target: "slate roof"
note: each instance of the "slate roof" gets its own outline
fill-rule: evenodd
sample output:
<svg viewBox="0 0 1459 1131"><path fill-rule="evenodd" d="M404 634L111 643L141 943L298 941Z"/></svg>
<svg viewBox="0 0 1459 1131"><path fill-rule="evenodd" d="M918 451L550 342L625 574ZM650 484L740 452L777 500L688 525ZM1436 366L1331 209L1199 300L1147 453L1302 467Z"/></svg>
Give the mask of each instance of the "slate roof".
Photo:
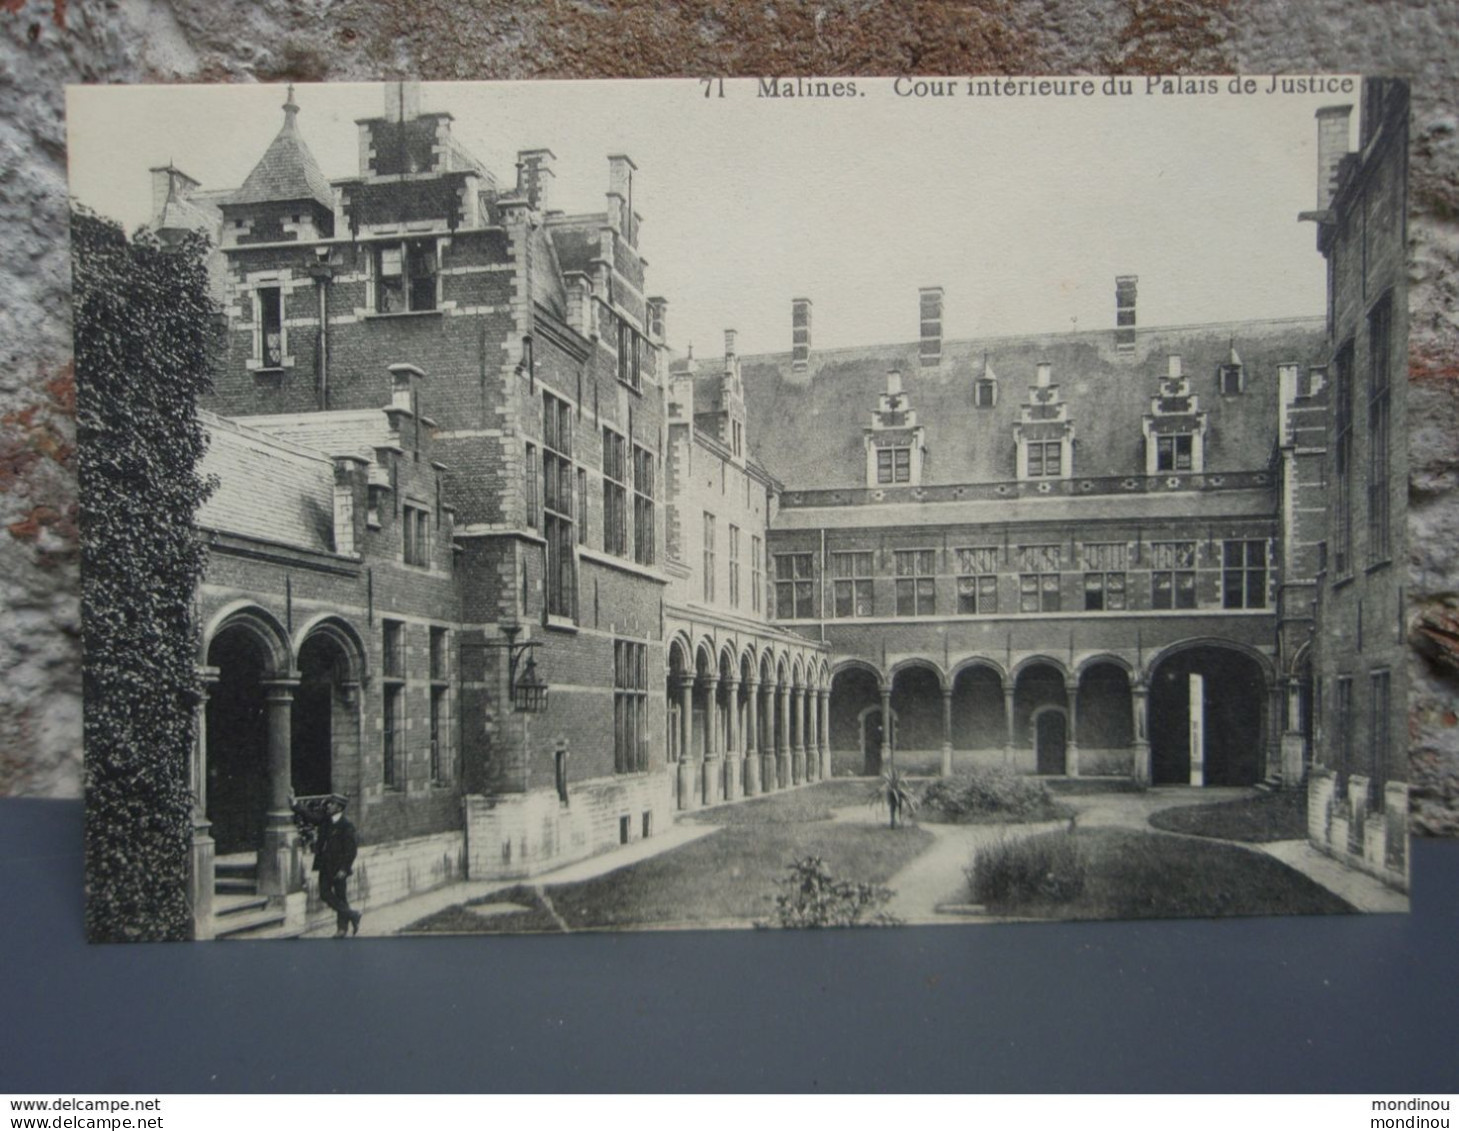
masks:
<svg viewBox="0 0 1459 1131"><path fill-rule="evenodd" d="M285 120L281 129L241 187L227 199L227 203L234 205L305 200L314 200L324 208L333 210L334 194L331 186L298 130L296 120L298 109L293 103L292 92L285 106Z"/></svg>
<svg viewBox="0 0 1459 1131"><path fill-rule="evenodd" d="M298 445L279 440L230 419L200 410L198 415L211 440L200 469L204 476L217 475L218 487L200 508L197 521L200 527L314 551L333 552L333 467L331 459Z"/></svg>
<svg viewBox="0 0 1459 1131"><path fill-rule="evenodd" d="M1208 422L1204 467L1211 472L1260 469L1272 458L1278 427L1278 366L1288 362L1307 367L1327 360L1323 318L1254 321L1140 329L1133 352L1118 353L1111 329L943 342L942 364L924 369L919 363L917 342L851 349L813 350L806 372L793 372L790 353L741 357L750 451L791 491L865 485L864 435L891 368L900 370L909 407L925 430L928 456L923 475L925 484L984 483L1016 479L1014 431L1040 362L1048 362L1075 431L1075 476L1120 476L1144 473L1142 420L1167 371L1167 355L1178 354ZM713 403L722 367L718 359L696 361L695 405ZM1245 367L1245 393L1222 398L1217 385L1217 368L1228 361L1235 349ZM972 391L986 364L998 376L997 404L991 408L974 408Z"/></svg>
<svg viewBox="0 0 1459 1131"><path fill-rule="evenodd" d="M323 457L354 454L373 460L376 448L398 444L398 436L390 430L388 418L384 409L368 409L233 417L234 421L245 427L279 440L297 445Z"/></svg>

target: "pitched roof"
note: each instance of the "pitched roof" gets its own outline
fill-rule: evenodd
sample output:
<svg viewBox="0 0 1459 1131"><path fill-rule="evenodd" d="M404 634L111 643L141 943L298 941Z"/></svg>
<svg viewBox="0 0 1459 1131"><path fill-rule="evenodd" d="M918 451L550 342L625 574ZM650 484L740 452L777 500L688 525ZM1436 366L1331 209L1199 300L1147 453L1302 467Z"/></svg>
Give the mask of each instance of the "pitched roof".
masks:
<svg viewBox="0 0 1459 1131"><path fill-rule="evenodd" d="M218 487L201 507L197 519L198 526L309 550L333 552L333 461L308 449L273 438L228 419L200 410L199 417L211 440L200 469L202 474L218 476Z"/></svg>
<svg viewBox="0 0 1459 1131"><path fill-rule="evenodd" d="M294 104L292 86L284 106L285 118L283 126L241 187L229 197L227 203L233 205L304 200L314 200L326 209L334 209L333 190L297 129L296 119L299 108Z"/></svg>
<svg viewBox="0 0 1459 1131"><path fill-rule="evenodd" d="M790 491L865 485L864 436L891 369L900 369L907 401L926 435L925 484L1004 482L1016 478L1014 430L1040 363L1048 362L1074 429L1076 476L1144 474L1142 422L1167 372L1167 356L1176 353L1207 418L1205 469L1215 472L1263 468L1272 456L1279 426L1277 366L1322 364L1326 358L1324 320L1288 319L1140 329L1133 352L1118 352L1109 330L943 342L942 364L925 368L919 365L918 342L813 352L806 372L794 372L789 353L741 357L749 448ZM1216 373L1238 346L1245 370L1245 389L1240 395L1221 397ZM998 391L994 407L974 408L974 385L986 366L996 373ZM700 363L694 400L708 403L720 378L718 363Z"/></svg>

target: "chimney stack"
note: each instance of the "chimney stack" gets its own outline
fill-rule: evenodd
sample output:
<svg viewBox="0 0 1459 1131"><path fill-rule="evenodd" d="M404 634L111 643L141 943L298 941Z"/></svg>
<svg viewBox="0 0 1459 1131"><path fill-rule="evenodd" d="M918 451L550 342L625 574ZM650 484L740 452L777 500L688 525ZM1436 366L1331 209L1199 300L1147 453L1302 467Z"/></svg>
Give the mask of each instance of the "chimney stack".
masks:
<svg viewBox="0 0 1459 1131"><path fill-rule="evenodd" d="M802 372L807 369L811 343L811 313L812 301L808 298L794 298L792 302L792 371Z"/></svg>
<svg viewBox="0 0 1459 1131"><path fill-rule="evenodd" d="M608 193L608 212L610 225L628 240L630 246L636 246L637 239L635 217L633 209L633 176L636 166L629 156L622 154L609 155L610 174Z"/></svg>
<svg viewBox="0 0 1459 1131"><path fill-rule="evenodd" d="M919 359L922 366L935 366L941 363L942 345L942 327L944 290L941 286L919 288L920 328Z"/></svg>
<svg viewBox="0 0 1459 1131"><path fill-rule="evenodd" d="M1051 383L1051 364L1047 362L1038 362L1036 368L1036 386L1039 388L1048 388Z"/></svg>
<svg viewBox="0 0 1459 1131"><path fill-rule="evenodd" d="M886 388L886 393L888 397L897 397L901 395L903 391L902 376L901 371L893 369L887 373Z"/></svg>
<svg viewBox="0 0 1459 1131"><path fill-rule="evenodd" d="M407 122L416 119L420 112L420 85L418 81L398 81L385 84L384 93L384 117L391 122Z"/></svg>
<svg viewBox="0 0 1459 1131"><path fill-rule="evenodd" d="M668 299L656 296L647 299L648 324L647 328L650 339L657 343L661 344L665 341L666 333L666 318Z"/></svg>
<svg viewBox="0 0 1459 1131"><path fill-rule="evenodd" d="M736 356L735 350L736 346L736 331L733 329L726 329L724 333L725 349L725 356L727 362Z"/></svg>
<svg viewBox="0 0 1459 1131"><path fill-rule="evenodd" d="M1168 380L1175 381L1181 380L1183 376L1182 365L1182 357L1178 354L1170 354L1168 357Z"/></svg>
<svg viewBox="0 0 1459 1131"><path fill-rule="evenodd" d="M1116 323L1115 344L1118 351L1134 351L1135 345L1136 308L1138 276L1132 275L1116 276Z"/></svg>
<svg viewBox="0 0 1459 1131"><path fill-rule="evenodd" d="M517 162L517 192L527 199L529 206L535 210L545 211L550 197L551 186L555 176L554 164L555 156L549 148L519 151Z"/></svg>
<svg viewBox="0 0 1459 1131"><path fill-rule="evenodd" d="M1318 156L1317 211L1324 211L1329 208L1336 191L1338 172L1343 159L1348 153L1349 121L1352 109L1351 105L1323 107L1316 111L1318 126Z"/></svg>

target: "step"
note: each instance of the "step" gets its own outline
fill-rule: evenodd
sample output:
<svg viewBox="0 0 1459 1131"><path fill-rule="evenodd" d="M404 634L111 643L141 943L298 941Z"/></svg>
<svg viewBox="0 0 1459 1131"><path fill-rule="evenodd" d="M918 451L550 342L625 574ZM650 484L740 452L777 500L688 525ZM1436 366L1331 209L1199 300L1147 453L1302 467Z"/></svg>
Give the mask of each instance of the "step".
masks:
<svg viewBox="0 0 1459 1131"><path fill-rule="evenodd" d="M254 893L241 894L215 895L214 906L214 916L230 916L262 909L268 906L268 898Z"/></svg>
<svg viewBox="0 0 1459 1131"><path fill-rule="evenodd" d="M218 940L249 940L296 937L303 933L301 928L288 929L284 928L285 914L281 909L271 909L266 907L262 909L216 917L214 923L214 938Z"/></svg>
<svg viewBox="0 0 1459 1131"><path fill-rule="evenodd" d="M219 895L228 894L257 894L257 879L250 877L216 877L214 887L215 892Z"/></svg>

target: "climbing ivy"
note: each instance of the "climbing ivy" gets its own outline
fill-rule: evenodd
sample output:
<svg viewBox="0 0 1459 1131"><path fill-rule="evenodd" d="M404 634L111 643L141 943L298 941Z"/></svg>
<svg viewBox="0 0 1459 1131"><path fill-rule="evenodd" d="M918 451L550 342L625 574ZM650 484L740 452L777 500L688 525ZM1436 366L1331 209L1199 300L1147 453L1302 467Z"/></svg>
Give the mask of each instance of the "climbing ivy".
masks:
<svg viewBox="0 0 1459 1131"><path fill-rule="evenodd" d="M194 235L165 243L144 231L129 239L118 225L81 209L71 216L81 516L87 935L93 942L191 938L192 924L187 892L192 800L187 773L199 695L193 610L205 558L194 515L210 489L197 472L207 442L195 410L198 396L210 386L219 313L209 291L206 239Z"/></svg>

